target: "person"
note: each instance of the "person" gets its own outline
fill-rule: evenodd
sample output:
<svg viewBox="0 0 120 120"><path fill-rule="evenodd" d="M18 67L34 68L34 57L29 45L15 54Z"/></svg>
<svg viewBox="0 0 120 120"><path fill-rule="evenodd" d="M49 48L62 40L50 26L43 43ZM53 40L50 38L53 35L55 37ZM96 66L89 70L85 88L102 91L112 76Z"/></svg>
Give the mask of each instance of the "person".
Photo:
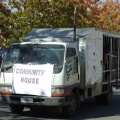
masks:
<svg viewBox="0 0 120 120"><path fill-rule="evenodd" d="M23 51L22 54L22 62L24 63L28 63L33 61L35 57L34 53L32 49L27 49Z"/></svg>
<svg viewBox="0 0 120 120"><path fill-rule="evenodd" d="M59 60L56 54L52 52L52 53L48 60L48 63L56 65L59 65Z"/></svg>

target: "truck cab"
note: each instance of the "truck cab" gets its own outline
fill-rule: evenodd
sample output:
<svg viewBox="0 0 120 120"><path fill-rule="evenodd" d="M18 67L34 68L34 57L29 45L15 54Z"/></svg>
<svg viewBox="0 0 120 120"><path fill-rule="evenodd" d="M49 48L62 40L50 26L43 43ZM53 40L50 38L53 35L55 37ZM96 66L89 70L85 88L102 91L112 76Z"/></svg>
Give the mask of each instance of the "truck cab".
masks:
<svg viewBox="0 0 120 120"><path fill-rule="evenodd" d="M2 66L1 70L2 72L1 74L5 73L4 74L5 76L3 77L2 78L1 82L10 83L12 83L12 79L10 79L10 76L8 79L6 75L8 74L10 75L11 73L11 78L12 78L13 72L13 67L15 64L34 65L51 64L54 66L53 69L53 74L54 78L52 81L52 87L54 88L58 86L60 87L67 86L70 84L77 84L75 83L79 82L78 77L78 63L75 61L78 61L77 54L76 46L74 44L66 43L55 43L51 42L43 43L45 42L38 44L40 43L36 43L27 42L23 43L14 44L10 47L4 60ZM75 77L74 82L72 79L73 75ZM55 88L54 90L54 95L55 93ZM65 94L68 94L70 91L69 92Z"/></svg>
<svg viewBox="0 0 120 120"><path fill-rule="evenodd" d="M15 112L17 107L15 106L19 106L19 108L23 107L28 106L34 105L35 106L39 105L39 106L43 105L48 106L65 106L69 104L68 98L71 94L71 92L76 88L77 90L80 85L79 75L78 70L79 70L78 65L78 54L76 45L72 42L61 42L55 41L55 42L48 40L50 41L44 42L34 41L33 43L32 41L26 42L16 43L12 45L11 46L8 50L6 56L4 60L1 68L1 72L0 83L2 83L2 85L0 88L1 93L3 97L2 97L4 102L5 100L10 106L12 112ZM43 86L39 88L34 92L33 91L34 87L30 87L29 84L38 83L37 79L29 78L22 78L23 72L24 73L28 74L29 72L27 68L29 67L40 68L41 66L42 65L48 69L49 69L49 64L53 66L52 74L52 78L51 78L48 73L47 79L42 80L47 82L43 84L41 81L40 86ZM18 81L18 77L14 77L15 73L15 71L20 74L19 77L21 77L20 81L22 81L22 83L18 84L17 81ZM16 65L21 67L16 69L15 69ZM49 83L49 88L46 88ZM42 89L42 87L43 87L47 89ZM16 111L20 112L20 109ZM26 86L23 88L24 84ZM48 90L50 91L48 95ZM21 68L25 68L23 69L19 69ZM30 74L26 76L30 76Z"/></svg>

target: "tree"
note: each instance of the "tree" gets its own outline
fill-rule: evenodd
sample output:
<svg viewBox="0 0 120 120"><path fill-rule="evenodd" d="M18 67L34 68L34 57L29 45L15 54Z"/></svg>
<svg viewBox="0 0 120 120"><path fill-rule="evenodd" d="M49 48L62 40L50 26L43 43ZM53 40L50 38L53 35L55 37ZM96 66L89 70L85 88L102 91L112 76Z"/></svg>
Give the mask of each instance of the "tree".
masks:
<svg viewBox="0 0 120 120"><path fill-rule="evenodd" d="M33 29L38 28L42 28L61 27L73 27L73 17L74 7L77 6L77 27L82 27L95 26L98 18L97 16L99 12L99 6L98 8L99 0L90 0L52 0L51 2L43 0L28 0L30 1L22 0L18 0L20 1L14 0L9 0L9 4L11 8L16 8L17 10L16 12L12 13L11 14L10 20L12 24L11 25L12 34L18 42L25 34L26 34L32 30ZM94 14L94 18L93 16Z"/></svg>
<svg viewBox="0 0 120 120"><path fill-rule="evenodd" d="M38 28L58 28L69 27L73 27L74 15L73 16L74 10L74 8L77 7L77 27L95 27L97 24L100 18L100 0L56 0L50 0L52 1L44 0L9 0L8 2L9 6L11 9L16 8L16 11L10 13L9 17L7 17L6 22L4 19L4 21L6 24L8 19L8 23L7 26L9 26L9 29L7 29L7 38L9 38L9 41L6 42L9 42L4 44L11 44L15 42L21 41L22 37L32 30Z"/></svg>
<svg viewBox="0 0 120 120"><path fill-rule="evenodd" d="M1 11L4 15L8 15L9 13L9 9L5 3L4 4L5 0L0 0L0 13Z"/></svg>
<svg viewBox="0 0 120 120"><path fill-rule="evenodd" d="M8 33L8 27L10 26L9 23L9 17L8 19L10 12L10 10L4 2L4 0L0 0L0 47L5 47L5 44L4 44L6 41Z"/></svg>
<svg viewBox="0 0 120 120"><path fill-rule="evenodd" d="M119 32L120 34L120 2L119 4L118 0L107 0L106 2L101 5L101 10L100 19L97 25L97 27L107 30L113 31L115 32Z"/></svg>

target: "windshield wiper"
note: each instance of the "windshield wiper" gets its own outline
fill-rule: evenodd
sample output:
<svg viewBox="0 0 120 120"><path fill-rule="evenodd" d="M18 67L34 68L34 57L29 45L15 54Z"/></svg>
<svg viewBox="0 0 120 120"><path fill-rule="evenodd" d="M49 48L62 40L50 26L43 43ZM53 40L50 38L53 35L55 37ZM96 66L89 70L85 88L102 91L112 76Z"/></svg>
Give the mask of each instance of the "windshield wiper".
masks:
<svg viewBox="0 0 120 120"><path fill-rule="evenodd" d="M14 66L12 65L8 66L4 67L4 65L1 70L3 72L12 68Z"/></svg>

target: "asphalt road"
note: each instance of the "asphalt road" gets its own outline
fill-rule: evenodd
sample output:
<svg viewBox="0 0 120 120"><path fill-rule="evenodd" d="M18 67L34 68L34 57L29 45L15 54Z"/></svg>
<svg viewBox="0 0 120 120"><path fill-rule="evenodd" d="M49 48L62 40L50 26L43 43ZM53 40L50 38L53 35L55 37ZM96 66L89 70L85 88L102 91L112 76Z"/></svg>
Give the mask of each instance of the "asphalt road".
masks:
<svg viewBox="0 0 120 120"><path fill-rule="evenodd" d="M112 103L111 104L107 106L101 105L96 105L95 101L96 100L92 99L87 100L81 104L81 108L80 109L76 115L75 117L71 118L71 120L120 120L120 90L114 90L113 99ZM30 113L30 110L26 108L23 113L19 115L15 114L13 114L9 111L9 107L7 105L0 103L0 120L68 120L66 119L61 117L61 114L56 113L44 112L38 114L34 116Z"/></svg>

